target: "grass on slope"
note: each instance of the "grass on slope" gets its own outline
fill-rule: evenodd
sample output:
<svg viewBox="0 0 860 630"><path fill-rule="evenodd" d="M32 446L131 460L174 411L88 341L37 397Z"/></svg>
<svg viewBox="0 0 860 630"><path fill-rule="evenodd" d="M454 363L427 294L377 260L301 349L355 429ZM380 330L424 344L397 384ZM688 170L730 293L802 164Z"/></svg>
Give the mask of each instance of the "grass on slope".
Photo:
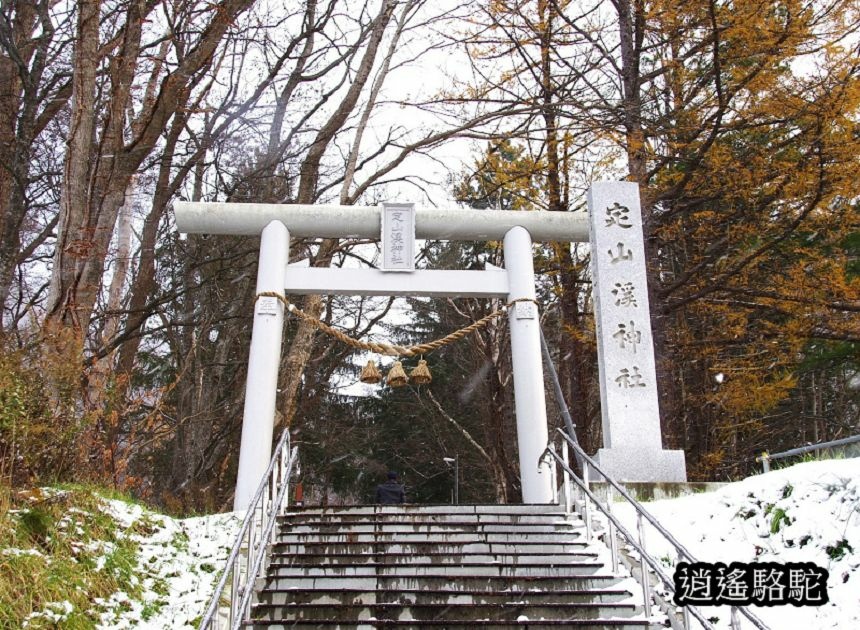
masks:
<svg viewBox="0 0 860 630"><path fill-rule="evenodd" d="M124 592L133 600L141 594L141 582L135 574L138 561L139 537L146 536L153 523L145 516L125 528L104 510L104 501L90 489L78 486L59 489L35 489L12 494L7 487L0 488L0 617L0 628L61 628L73 630L94 628L107 608L105 602L113 593ZM153 602L151 613L156 612L158 604Z"/></svg>

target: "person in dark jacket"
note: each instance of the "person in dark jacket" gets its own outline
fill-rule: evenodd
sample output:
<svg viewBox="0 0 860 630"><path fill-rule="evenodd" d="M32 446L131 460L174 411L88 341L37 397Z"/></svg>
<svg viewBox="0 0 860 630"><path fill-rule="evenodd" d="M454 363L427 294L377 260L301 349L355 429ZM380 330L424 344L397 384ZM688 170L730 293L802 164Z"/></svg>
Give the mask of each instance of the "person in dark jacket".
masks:
<svg viewBox="0 0 860 630"><path fill-rule="evenodd" d="M397 482L397 474L394 472L389 472L387 476L387 480L384 484L379 484L376 489L376 503L387 504L400 504L405 503L405 491L403 485Z"/></svg>

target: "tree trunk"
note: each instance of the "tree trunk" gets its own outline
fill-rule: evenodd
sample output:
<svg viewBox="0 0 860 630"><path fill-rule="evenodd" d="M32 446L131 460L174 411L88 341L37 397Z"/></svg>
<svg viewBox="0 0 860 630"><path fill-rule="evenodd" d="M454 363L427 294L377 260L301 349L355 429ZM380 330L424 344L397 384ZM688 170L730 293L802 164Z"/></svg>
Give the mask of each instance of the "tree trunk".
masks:
<svg viewBox="0 0 860 630"><path fill-rule="evenodd" d="M648 193L649 188L646 139L642 121L642 103L640 66L646 17L644 5L641 0L614 0L619 18L622 82L622 112L625 131L625 145L628 162L629 179L639 184L647 270L652 333L656 366L656 375L660 404L661 427L665 433L667 427L673 426L678 407L677 402L677 389L674 384L671 355L667 347L666 332L669 324L658 293L660 286L660 254L655 234L654 207Z"/></svg>
<svg viewBox="0 0 860 630"><path fill-rule="evenodd" d="M73 71L73 105L60 212L59 238L56 250L47 310L47 323L71 328L80 336L87 328L101 285L104 269L104 259L124 196L131 178L157 145L164 131L201 71L208 67L218 46L236 18L251 4L251 0L226 0L213 7L210 20L202 30L197 42L185 42L190 45L175 70L165 77L155 99L147 103L131 126L135 136L129 143L124 142L125 125L137 63L141 50L141 27L154 5L133 2L128 5L119 49L109 66L110 89L99 152L94 147L95 115L95 73L97 65L99 0L87 0L79 4L79 22Z"/></svg>
<svg viewBox="0 0 860 630"><path fill-rule="evenodd" d="M27 189L30 179L29 171L33 146L39 132L56 114L64 104L63 91L49 92L43 88L43 76L47 62L48 50L53 40L55 30L48 11L48 4L43 1L39 3L16 2L12 24L4 23L0 30L0 41L7 54L0 55L0 85L5 86L0 97L0 189L0 303L4 303L11 289L16 266L21 262L21 228L28 210ZM37 40L32 38L37 25L41 31Z"/></svg>
<svg viewBox="0 0 860 630"><path fill-rule="evenodd" d="M85 321L81 321L81 311L87 307L79 304L75 289L80 280L86 260L92 255L92 238L83 227L88 223L89 210L88 205L92 158L94 154L96 99L96 74L98 63L100 0L82 0L78 4L78 15L73 67L73 88L71 102L71 118L64 167L57 240L48 299L46 327L53 323L72 329L82 337L90 318L85 312Z"/></svg>
<svg viewBox="0 0 860 630"><path fill-rule="evenodd" d="M107 298L105 322L101 332L101 338L111 339L119 331L123 295L131 261L133 233L133 209L130 195L129 200L120 211L117 233L117 248L114 260L114 268ZM88 374L89 403L96 408L104 408L104 395L114 372L114 353L109 353L98 360Z"/></svg>
<svg viewBox="0 0 860 630"><path fill-rule="evenodd" d="M327 147L348 120L368 79L386 28L396 4L390 0L384 0L376 17L369 40L355 77L339 106L317 134L301 166L297 202L303 204L312 203L316 197L321 161ZM313 339L317 328L301 319L284 363L285 368L282 390L283 416L287 426L291 426L297 407L297 396L302 377L313 348ZM337 243L335 239L326 239L322 243L318 254L313 262L313 266L328 266ZM320 296L308 296L303 302L303 310L314 317L320 317L323 301Z"/></svg>

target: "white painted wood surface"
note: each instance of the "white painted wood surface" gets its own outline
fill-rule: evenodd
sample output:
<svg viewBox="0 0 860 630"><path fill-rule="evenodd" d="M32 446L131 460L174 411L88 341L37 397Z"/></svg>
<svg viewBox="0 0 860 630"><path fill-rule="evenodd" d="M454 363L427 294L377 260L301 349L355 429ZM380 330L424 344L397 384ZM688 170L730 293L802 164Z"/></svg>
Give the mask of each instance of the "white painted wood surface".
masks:
<svg viewBox="0 0 860 630"><path fill-rule="evenodd" d="M414 204L392 204L384 203L382 213L382 228L381 232L382 252L382 269L391 272L411 272L415 270L415 209Z"/></svg>
<svg viewBox="0 0 860 630"><path fill-rule="evenodd" d="M505 298L508 293L508 274L503 270L470 271L462 270L420 270L409 273L394 273L368 268L324 268L302 267L289 265L285 274L285 294L366 295L381 296L475 297L492 298Z"/></svg>
<svg viewBox="0 0 860 630"><path fill-rule="evenodd" d="M542 457L548 443L548 433L539 324L539 313L535 303L518 303L508 313L509 317L518 445L523 503L550 503L554 501L551 472L548 462ZM504 257L510 285L509 301L525 298L532 300L536 299L533 263L532 242L527 231L521 227L514 227L504 237Z"/></svg>
<svg viewBox="0 0 860 630"><path fill-rule="evenodd" d="M266 225L273 220L281 221L294 237L346 238L352 237L379 239L381 232L381 206L345 206L323 205L178 202L173 203L178 231L185 233L251 235L259 234ZM516 226L521 226L528 230L532 240L536 242L571 242L588 240L588 219L585 212L513 211L457 209L425 209L416 209L416 237L449 240L482 241L503 239L508 230Z"/></svg>
<svg viewBox="0 0 860 630"><path fill-rule="evenodd" d="M234 498L234 510L245 510L253 498L266 470L272 454L273 431L284 319L284 305L275 297L261 297L255 304L245 395L237 483ZM282 223L273 220L262 232L256 292L281 292L284 284L284 277L289 255L290 234Z"/></svg>

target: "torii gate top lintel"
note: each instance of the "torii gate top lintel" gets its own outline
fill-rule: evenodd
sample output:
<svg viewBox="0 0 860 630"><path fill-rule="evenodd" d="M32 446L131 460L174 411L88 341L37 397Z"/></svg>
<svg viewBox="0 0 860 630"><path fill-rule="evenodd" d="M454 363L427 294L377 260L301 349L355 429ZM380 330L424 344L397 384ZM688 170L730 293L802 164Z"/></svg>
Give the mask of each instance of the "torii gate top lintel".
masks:
<svg viewBox="0 0 860 630"><path fill-rule="evenodd" d="M353 237L376 239L380 237L382 206L351 206L282 204L175 202L174 206L178 231L188 233L235 235L258 235L273 219L282 222L292 237L341 238ZM525 227L534 242L587 242L589 238L588 214L584 212L522 211L518 212L494 210L444 209L416 209L415 237L420 238L475 241L484 240L502 240L507 232L515 226Z"/></svg>

